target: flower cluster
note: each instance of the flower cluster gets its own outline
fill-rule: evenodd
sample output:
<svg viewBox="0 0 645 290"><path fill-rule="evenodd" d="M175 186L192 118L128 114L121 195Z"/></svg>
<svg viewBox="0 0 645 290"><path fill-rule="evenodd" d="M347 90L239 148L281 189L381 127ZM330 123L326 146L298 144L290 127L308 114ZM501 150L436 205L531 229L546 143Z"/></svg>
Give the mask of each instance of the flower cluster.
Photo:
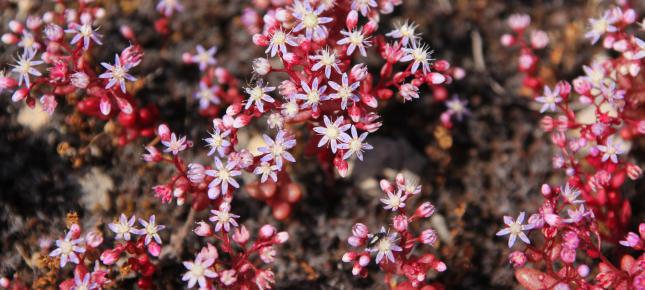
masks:
<svg viewBox="0 0 645 290"><path fill-rule="evenodd" d="M285 176L282 161L294 162L286 155L276 159L274 156L296 145L296 138L282 145L279 139L288 136L304 136L304 152L317 158L323 168L331 175L334 167L340 176L347 176L350 162L355 159L362 160L364 153L373 148L367 141L368 135L378 130L381 125L378 113L379 103L397 96L404 102L419 98L422 85L432 87L436 101L445 101L447 94L445 85L464 75L463 70L451 67L446 60L435 61L429 46L421 41L415 23L400 21L390 33L378 32L380 14L389 14L400 1L353 1L333 2L309 0L267 4L258 8L265 10L262 18L257 10L246 9L241 19L253 36L253 42L264 49L267 56L253 61L253 70L259 79L244 90L248 96L241 108L228 109L226 117L214 120L222 133L230 128L226 138L231 144L236 138L238 130L254 119L265 120L268 127L278 133L265 135L266 148L275 152L261 151L265 155L260 162L251 164L251 170L273 178L269 198L264 193L254 195L289 212L292 199L276 192L289 192L295 185ZM451 118L461 119L467 112L464 101L455 98L447 103L448 109L441 117L444 126L452 126ZM378 55L383 63L379 70L373 70L364 62L368 53ZM251 193L263 185L265 178L250 186ZM227 125L227 119L238 118L244 123ZM274 85L264 79L274 79L273 75L283 81ZM232 146L228 149L231 153L244 155ZM309 129L305 134L302 128Z"/></svg>
<svg viewBox="0 0 645 290"><path fill-rule="evenodd" d="M386 180L381 180L380 185L386 196L381 199L385 209L392 212L392 219L388 229L383 225L377 233L370 233L366 225L359 223L355 224L352 229L352 235L348 239L348 244L357 249L344 253L342 261L353 264L352 273L356 276L366 277L368 273L367 268L372 260L386 273L385 280L386 285L397 285L396 289L421 289L424 285L431 285L426 282L426 274L431 270L442 272L446 270L446 265L431 253L425 253L420 255L412 252L422 244L433 245L437 242L437 234L434 229L429 228L418 234L413 233L411 223L420 220L429 218L435 211L434 206L429 202L422 203L411 215L405 208L410 198L421 193L421 187L413 180L400 173L396 176L395 185ZM393 275L399 276L405 280L393 279Z"/></svg>
<svg viewBox="0 0 645 290"><path fill-rule="evenodd" d="M272 226L267 224L261 227L258 232L258 237L254 242L250 242L250 234L244 225L239 226L235 220L238 216L230 213L230 204L223 202L217 210L212 210L212 215L209 220L215 223L214 227L203 221L199 222L197 227L194 231L197 235L207 238L213 238L220 243L218 249L211 243L201 249L193 261L187 261L183 263L187 270L181 279L186 282L189 289L197 285L201 289L209 289L213 287L225 289L271 289L275 282L273 270L266 267L274 263L277 252L275 246L286 242L290 236L285 232L279 232Z"/></svg>
<svg viewBox="0 0 645 290"><path fill-rule="evenodd" d="M13 90L12 101L17 102L25 101L32 109L38 100L44 111L52 115L62 98L75 106L76 110L84 114L106 120L118 116L119 123L125 128L119 135L119 144L123 145L139 136L151 136L158 112L154 106L137 108L132 94L128 92L126 85L137 80L130 71L140 64L143 54L141 47L135 44L128 47L115 55L113 62L102 62L100 67L96 67L88 61L95 47L102 44L102 35L97 32L98 23L105 14L104 8L91 6L85 1L79 1L79 6L75 8L62 6L53 11L49 11L40 16L29 16L25 24L12 19L9 26L12 31L1 36L4 43L18 46L20 51L10 73L0 73L0 94L5 90Z"/></svg>
<svg viewBox="0 0 645 290"><path fill-rule="evenodd" d="M642 236L645 236L645 223L639 227L640 236L631 232L620 243L641 252L636 259L630 255L623 255L619 268L615 266L603 255L600 228L592 211L585 207L585 202L579 198L580 191L568 184L557 189L545 184L541 188L544 201L537 213L531 214L525 224L526 213L521 212L516 220L509 216L504 217L505 227L497 232L497 236L509 236L508 247L513 247L518 237L527 246L522 250L517 250L509 253L509 262L516 268L515 275L520 284L529 289L641 289L645 284L644 266L642 262L645 257L642 253ZM535 244L531 243L530 235L541 237L532 239L541 243Z"/></svg>
<svg viewBox="0 0 645 290"><path fill-rule="evenodd" d="M561 81L552 87L546 86L540 91L544 81L537 76L535 70L538 60L531 50L544 47L548 42L532 40L530 48L521 38L508 35L502 36L502 44L521 43L523 53L520 57L520 71L527 73L524 84L533 90L535 99L540 105L539 113L556 115L542 117L541 128L550 133L558 152L553 159L553 168L565 170L569 182L580 189L582 196L603 226L602 235L614 243L624 233L631 214L630 203L623 198L620 189L627 177L633 180L639 179L643 172L639 166L627 161L625 155L629 149L629 141L645 133L645 121L639 112L642 108L639 99L643 91L639 73L645 58L645 42L636 36L629 28L638 19L635 11L627 7L615 7L604 11L602 18L590 19L591 29L585 36L595 43L602 38L604 48L614 53L616 57L595 59L590 66L583 66L584 75L578 77L571 82ZM521 36L530 22L529 15L515 15L509 18L509 25ZM522 65L522 59L526 59L526 65Z"/></svg>
<svg viewBox="0 0 645 290"><path fill-rule="evenodd" d="M224 108L224 104L241 103L244 98L238 89L239 81L225 68L217 65L217 61L215 55L218 48L214 46L207 49L201 45L197 45L195 54L185 52L182 57L184 62L188 64L197 64L202 74L199 82L199 86L194 94L194 98L198 101L200 114L212 119L220 115L220 110Z"/></svg>
<svg viewBox="0 0 645 290"><path fill-rule="evenodd" d="M59 285L59 289L100 289L114 286L116 281L109 278L113 272L126 273L130 271L137 273L140 277L137 282L138 287L142 289L152 289L152 279L157 267L151 261L151 257L159 256L162 241L158 233L166 227L156 223L154 214L148 220L138 219L142 229L135 226L135 216L128 218L122 214L119 220L108 225L109 229L116 234L115 238L116 244L113 248L101 249L104 241L102 232L94 229L82 236L80 227L78 223L72 223L64 237L55 241L56 248L49 253L50 258L56 259L56 264L62 268L69 264L74 264L74 278L65 280Z"/></svg>
<svg viewBox="0 0 645 290"><path fill-rule="evenodd" d="M617 56L610 58L596 59L591 66L583 66L584 75L574 79L572 83L561 81L552 87L545 86L541 96L537 89L544 82L529 74L526 78L534 78L527 87L534 89L535 99L540 105L540 113L551 113L556 115L543 117L540 123L542 128L549 133L557 151L552 161L554 168L563 170L568 178L563 186L555 188L545 184L540 189L545 200L537 213L531 215L525 225L525 213L520 213L517 219L504 217L505 228L496 234L509 236L509 247L513 246L518 238L527 245L524 250L512 252L509 256L510 262L516 267L515 276L522 285L529 289L608 289L640 289L644 287L642 252L636 258L630 255L623 255L617 268L603 253L602 242L619 243L641 252L640 236L630 233L621 241L630 222L631 208L629 201L623 198L621 190L627 178L637 180L642 174L641 168L627 160L628 141L645 133L645 121L638 111L642 109L638 99L643 93L642 78L639 74L645 55L644 42L632 33L629 26L637 21L635 11L627 7L607 9L601 18L590 20L591 30L585 35L593 44L603 38L603 46ZM528 24L528 16L515 16L509 21L519 35ZM539 245L531 244L530 234L541 236Z"/></svg>

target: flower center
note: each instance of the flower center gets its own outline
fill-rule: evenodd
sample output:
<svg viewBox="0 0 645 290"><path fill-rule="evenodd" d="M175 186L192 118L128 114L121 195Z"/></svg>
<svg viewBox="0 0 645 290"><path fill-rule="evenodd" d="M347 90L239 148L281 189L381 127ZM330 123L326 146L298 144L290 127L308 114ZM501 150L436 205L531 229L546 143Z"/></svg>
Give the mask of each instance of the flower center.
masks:
<svg viewBox="0 0 645 290"><path fill-rule="evenodd" d="M264 94L264 93L263 89L258 86L256 86L252 91L250 95L252 100L259 101L262 97Z"/></svg>
<svg viewBox="0 0 645 290"><path fill-rule="evenodd" d="M332 140L333 140L337 139L340 133L339 129L334 126L329 126L331 127L327 127L326 135Z"/></svg>
<svg viewBox="0 0 645 290"><path fill-rule="evenodd" d="M272 38L272 42L275 44L279 45L287 43L286 42L286 37L285 33L281 31L276 31L278 32L275 32Z"/></svg>
<svg viewBox="0 0 645 290"><path fill-rule="evenodd" d="M67 241L62 241L61 245L60 246L61 252L64 254L70 254L73 250L73 245L71 242Z"/></svg>
<svg viewBox="0 0 645 290"><path fill-rule="evenodd" d="M307 12L309 13L306 13L303 19L303 24L306 28L311 29L317 26L318 26L319 20L317 15L311 12Z"/></svg>
<svg viewBox="0 0 645 290"><path fill-rule="evenodd" d="M196 277L201 277L204 275L205 269L202 265L198 264L194 264L192 270L191 268L191 273Z"/></svg>

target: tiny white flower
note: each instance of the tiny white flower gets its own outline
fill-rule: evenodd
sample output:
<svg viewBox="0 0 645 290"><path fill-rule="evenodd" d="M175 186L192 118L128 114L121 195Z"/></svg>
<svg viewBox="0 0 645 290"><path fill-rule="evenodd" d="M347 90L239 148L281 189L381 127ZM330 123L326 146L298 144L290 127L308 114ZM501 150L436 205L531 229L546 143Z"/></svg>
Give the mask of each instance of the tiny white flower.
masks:
<svg viewBox="0 0 645 290"><path fill-rule="evenodd" d="M364 132L359 136L357 133L356 127L353 124L351 127L351 138L348 139L346 143L343 143L338 146L339 149L347 150L343 156L343 159L348 159L355 154L359 160L363 160L363 150L370 150L374 148L371 145L364 142L368 135L368 132Z"/></svg>
<svg viewBox="0 0 645 290"><path fill-rule="evenodd" d="M345 110L347 106L348 100L355 102L360 101L360 98L353 92L360 86L360 82L355 82L351 84L349 82L349 78L347 73L343 73L342 78L342 82L341 84L331 81L328 83L332 89L336 90L336 92L328 96L332 99L341 99L341 109Z"/></svg>
<svg viewBox="0 0 645 290"><path fill-rule="evenodd" d="M115 239L120 240L129 241L131 238L131 234L134 233L137 229L133 227L135 222L135 215L128 219L125 214L121 214L120 218L119 218L118 222L115 222L108 224L109 229L113 231L116 235Z"/></svg>
<svg viewBox="0 0 645 290"><path fill-rule="evenodd" d="M318 147L321 147L328 143L330 144L332 153L336 153L338 147L338 143L343 142L351 138L349 136L346 132L351 126L351 124L343 124L343 117L341 116L332 123L330 119L327 115L324 115L324 122L325 126L314 127L314 131L322 136L318 144Z"/></svg>
<svg viewBox="0 0 645 290"><path fill-rule="evenodd" d="M214 65L217 63L215 58L214 57L217 51L217 47L213 46L207 50L201 45L197 45L196 47L197 53L193 56L192 57L192 61L199 64L199 69L203 71L204 70L210 65Z"/></svg>
<svg viewBox="0 0 645 290"><path fill-rule="evenodd" d="M246 88L245 90L248 95L249 93L249 98L246 103L245 110L248 110L254 103L259 112L264 112L264 106L263 101L266 102L273 103L275 100L270 96L266 93L274 91L276 87L268 87L264 86L260 80L253 88Z"/></svg>
<svg viewBox="0 0 645 290"><path fill-rule="evenodd" d="M348 47L346 53L349 57L357 48L362 56L365 57L367 56L366 47L370 47L371 43L368 39L370 37L365 37L362 33L361 28L357 28L351 31L342 30L341 34L345 36L345 37L338 41L337 44L344 45L348 44Z"/></svg>
<svg viewBox="0 0 645 290"><path fill-rule="evenodd" d="M76 239L72 240L72 233L70 230L66 235L64 239L60 239L55 242L57 248L49 254L52 257L60 256L60 268L64 267L68 261L77 264L80 262L78 255L79 254L85 253L86 249L78 245L83 242L83 238Z"/></svg>
<svg viewBox="0 0 645 290"><path fill-rule="evenodd" d="M518 216L516 220L509 216L504 216L504 223L508 226L501 230L496 233L497 236L510 235L508 243L509 249L513 246L515 242L517 237L519 236L521 240L527 244L530 244L530 241L528 237L523 231L529 230L534 227L530 224L522 225L525 217L525 212L521 212Z"/></svg>
<svg viewBox="0 0 645 290"><path fill-rule="evenodd" d="M12 71L19 74L18 85L21 86L23 82L23 80L28 88L31 84L29 75L37 76L41 76L43 74L34 67L43 63L43 61L34 61L33 59L36 53L36 50L27 50L17 59L17 64L13 65Z"/></svg>

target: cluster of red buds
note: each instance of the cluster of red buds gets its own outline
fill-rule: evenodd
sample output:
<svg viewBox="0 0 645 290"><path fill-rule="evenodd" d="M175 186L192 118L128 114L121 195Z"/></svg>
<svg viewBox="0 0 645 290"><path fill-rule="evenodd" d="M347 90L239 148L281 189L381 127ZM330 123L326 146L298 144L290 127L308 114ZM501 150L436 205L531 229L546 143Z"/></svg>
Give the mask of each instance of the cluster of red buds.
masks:
<svg viewBox="0 0 645 290"><path fill-rule="evenodd" d="M273 271L267 267L274 263L277 252L274 246L284 243L288 240L289 236L288 232L277 232L276 228L267 224L261 227L258 232L258 237L254 242L250 242L250 233L243 224L240 228L235 220L238 216L230 212L230 204L223 202L217 210L212 210L210 221L216 223L214 228L204 221L199 222L197 227L194 231L197 235L207 238L214 238L219 244L218 248L209 243L196 256L194 261L187 261L183 263L187 271L181 279L187 282L188 288L193 288L196 284L201 289L212 289L213 287L225 289L271 289L275 281Z"/></svg>
<svg viewBox="0 0 645 290"><path fill-rule="evenodd" d="M83 114L107 120L118 116L119 123L125 128L119 138L119 144L123 145L139 136L152 136L158 113L156 107L152 106L137 108L132 96L126 89L126 82L137 81L128 71L140 64L144 52L139 45L131 45L115 56L114 63L101 63L102 69L93 66L88 60L95 46L102 44L102 36L97 31L96 24L106 14L103 8L91 6L87 1L78 1L78 8L66 7L63 2L56 3L56 8L39 16L29 16L25 23L13 20L9 23L11 32L3 34L2 40L5 44L16 45L22 50L9 74L0 73L0 93L5 90L13 90L12 101L17 102L23 101L30 107L34 108L38 100L46 113L52 114L57 107L60 100L64 98L71 104L75 104L76 110Z"/></svg>
<svg viewBox="0 0 645 290"><path fill-rule="evenodd" d="M227 104L241 103L244 98L238 89L239 85L239 81L225 68L217 65L217 61L215 55L218 48L214 46L208 49L206 49L201 45L197 45L195 55L187 52L181 56L185 64L197 64L203 76L200 78L198 90L194 94L194 98L199 102L199 113L203 116L212 119L220 116L220 111Z"/></svg>
<svg viewBox="0 0 645 290"><path fill-rule="evenodd" d="M63 281L58 287L63 290L82 289L100 289L113 287L117 284L112 274L134 272L139 276L137 284L140 289L151 289L153 285L153 276L156 271L156 266L151 262L152 257L159 257L161 240L158 233L166 227L156 224L154 215L147 220L139 219L142 228L135 228L135 215L128 219L125 215L121 215L120 219L108 225L110 230L116 234L114 248L103 249L104 239L102 232L98 230L91 230L83 236L81 227L76 223L71 224L64 237L55 241L55 248L48 254L54 261L57 268L62 269L68 265L74 265L74 277ZM42 242L43 251L48 251L51 246L51 242Z"/></svg>
<svg viewBox="0 0 645 290"><path fill-rule="evenodd" d="M509 216L504 217L505 227L496 234L500 236L509 235L508 246L512 248L518 237L526 244L525 249L509 253L509 262L516 268L515 275L520 284L530 290L547 289L567 290L572 289L645 289L645 256L642 252L642 239L645 235L645 223L639 227L640 235L630 232L620 244L634 248L639 253L637 258L626 254L620 259L620 266L615 266L602 252L602 238L599 225L592 210L585 208L585 201L579 199L581 192L568 184L557 189L545 184L541 187L541 192L545 200L537 213L531 215L525 225L525 213L521 212L516 220ZM534 236L539 236L537 244L532 244L529 236L532 232Z"/></svg>
<svg viewBox="0 0 645 290"><path fill-rule="evenodd" d="M353 264L352 273L356 276L366 277L368 273L367 268L374 257L375 264L385 273L384 282L391 289L422 289L426 290L443 289L440 285L426 282L426 274L431 270L442 272L446 270L447 266L434 255L429 253L414 253L415 249L422 245L434 245L437 241L437 234L434 229L429 228L418 234L413 233L411 223L419 220L428 219L435 211L434 206L429 202L422 203L412 214L408 214L406 208L410 197L420 194L421 188L414 180L399 173L396 177L394 185L387 180L380 180L380 186L386 195L380 200L385 204L384 209L392 211L392 218L387 230L384 225L377 233L370 233L367 226L361 223L355 224L352 229L352 235L348 239L348 245L358 249L344 253L342 261Z"/></svg>

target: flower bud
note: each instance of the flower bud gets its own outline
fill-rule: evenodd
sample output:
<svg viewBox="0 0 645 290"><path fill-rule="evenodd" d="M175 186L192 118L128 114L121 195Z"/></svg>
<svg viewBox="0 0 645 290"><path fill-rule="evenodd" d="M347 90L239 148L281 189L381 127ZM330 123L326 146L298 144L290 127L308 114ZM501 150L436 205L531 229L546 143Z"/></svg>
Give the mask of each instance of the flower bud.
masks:
<svg viewBox="0 0 645 290"><path fill-rule="evenodd" d="M63 29L59 26L55 24L48 24L45 29L44 31L46 36L50 41L54 41L55 42L59 41L64 37L64 33Z"/></svg>
<svg viewBox="0 0 645 290"><path fill-rule="evenodd" d="M357 257L357 253L353 252L350 251L343 254L342 259L343 262L347 263L352 261Z"/></svg>
<svg viewBox="0 0 645 290"><path fill-rule="evenodd" d="M266 224L260 228L259 233L260 238L266 239L270 239L276 232L276 228L271 225L267 224Z"/></svg>
<svg viewBox="0 0 645 290"><path fill-rule="evenodd" d="M248 231L244 225L240 227L235 229L232 239L236 242L241 245L245 244L249 239L250 235Z"/></svg>
<svg viewBox="0 0 645 290"><path fill-rule="evenodd" d="M83 72L77 72L71 75L71 84L75 87L82 89L86 89L89 84L89 76Z"/></svg>
<svg viewBox="0 0 645 290"><path fill-rule="evenodd" d="M196 235L204 237L206 236L210 236L212 233L211 226L207 223L203 221L199 221L201 222L197 222L197 226L198 225L193 231Z"/></svg>
<svg viewBox="0 0 645 290"><path fill-rule="evenodd" d="M17 36L11 33L4 33L1 38L2 42L8 45L13 45L17 43L18 43L19 40Z"/></svg>
<svg viewBox="0 0 645 290"><path fill-rule="evenodd" d="M428 230L424 230L421 235L421 239L422 243L429 245L431 245L435 243L437 239L437 235L435 231L432 229L426 229Z"/></svg>
<svg viewBox="0 0 645 290"><path fill-rule="evenodd" d="M98 231L94 230L86 234L85 240L87 245L93 248L96 248L101 245L104 239L102 233Z"/></svg>
<svg viewBox="0 0 645 290"><path fill-rule="evenodd" d="M576 233L572 231L567 231L563 236L563 246L567 248L573 249L577 249L579 244L579 239Z"/></svg>
<svg viewBox="0 0 645 290"><path fill-rule="evenodd" d="M507 21L507 24L515 31L522 31L526 28L527 28L531 21L530 16L526 14L512 14Z"/></svg>
<svg viewBox="0 0 645 290"><path fill-rule="evenodd" d="M162 141L169 141L171 136L171 132L169 128L166 124L161 124L158 126L157 133L157 134Z"/></svg>
<svg viewBox="0 0 645 290"><path fill-rule="evenodd" d="M368 73L367 67L365 64L361 63L353 66L350 72L350 78L356 81L361 81L365 79L367 77Z"/></svg>
<svg viewBox="0 0 645 290"><path fill-rule="evenodd" d="M513 266L514 267L523 267L527 261L527 259L526 255L522 252L518 251L515 251L509 254L509 261Z"/></svg>
<svg viewBox="0 0 645 290"><path fill-rule="evenodd" d="M257 74L263 76L269 73L271 69L271 65L268 59L264 58L256 58L253 62L253 71Z"/></svg>
<svg viewBox="0 0 645 290"><path fill-rule="evenodd" d="M289 239L289 235L287 232L283 231L284 232L278 232L276 236L274 237L274 241L279 244L285 243Z"/></svg>
<svg viewBox="0 0 645 290"><path fill-rule="evenodd" d="M547 46L549 42L549 38L546 32L545 32L541 30L536 30L531 33L530 42L531 42L531 46L536 49L541 49Z"/></svg>
<svg viewBox="0 0 645 290"><path fill-rule="evenodd" d="M393 226L397 232L402 232L408 229L408 218L404 215L398 215L393 218Z"/></svg>
<svg viewBox="0 0 645 290"><path fill-rule="evenodd" d="M137 45L130 45L125 49L121 52L120 58L123 64L124 65L128 64L132 66L132 67L136 66L140 64L144 54L143 50L142 50L141 46Z"/></svg>
<svg viewBox="0 0 645 290"><path fill-rule="evenodd" d="M29 90L26 88L21 88L17 90L16 90L12 96L12 101L14 102L18 102L24 100L28 95L29 94Z"/></svg>
<svg viewBox="0 0 645 290"><path fill-rule="evenodd" d="M368 237L369 231L366 225L365 225L361 223L356 223L352 228L352 235L359 238L364 239Z"/></svg>
<svg viewBox="0 0 645 290"><path fill-rule="evenodd" d="M365 267L369 264L370 260L370 256L368 255L361 255L358 260L358 264L363 267Z"/></svg>
<svg viewBox="0 0 645 290"><path fill-rule="evenodd" d="M356 26L358 22L358 12L355 10L351 10L348 14L345 23L348 30L349 31L350 31L357 27Z"/></svg>
<svg viewBox="0 0 645 290"><path fill-rule="evenodd" d="M362 114L360 108L355 104L357 103L353 103L348 109L348 113L352 121L356 123L359 122L360 119Z"/></svg>
<svg viewBox="0 0 645 290"><path fill-rule="evenodd" d="M630 179L635 180L639 179L642 175L642 170L639 166L632 163L628 163L626 169L627 174Z"/></svg>
<svg viewBox="0 0 645 290"><path fill-rule="evenodd" d="M590 269L586 264L582 264L578 266L576 270L579 275L584 278L585 277L590 273Z"/></svg>
<svg viewBox="0 0 645 290"><path fill-rule="evenodd" d="M547 184L543 184L541 187L541 192L543 196L547 198L551 195L552 191L551 187Z"/></svg>
<svg viewBox="0 0 645 290"><path fill-rule="evenodd" d="M570 264L574 262L576 257L576 251L577 250L566 247L563 247L560 251L560 259L564 262Z"/></svg>
<svg viewBox="0 0 645 290"><path fill-rule="evenodd" d="M364 244L364 240L355 236L349 236L347 240L348 244L353 247L359 247L363 245Z"/></svg>
<svg viewBox="0 0 645 290"><path fill-rule="evenodd" d="M429 202L425 202L419 206L416 210L414 215L417 216L424 217L422 218L427 218L433 215L435 211L435 207Z"/></svg>
<svg viewBox="0 0 645 290"><path fill-rule="evenodd" d="M199 163L190 163L188 166L187 176L189 180L193 183L198 184L202 182L204 180L205 176L205 169L203 165Z"/></svg>
<svg viewBox="0 0 645 290"><path fill-rule="evenodd" d="M101 262L106 265L111 265L115 263L118 259L121 253L121 250L115 249L108 249L101 254L100 257Z"/></svg>
<svg viewBox="0 0 645 290"><path fill-rule="evenodd" d="M500 41L501 44L506 47L509 47L515 43L515 38L513 35L506 33L501 36Z"/></svg>
<svg viewBox="0 0 645 290"><path fill-rule="evenodd" d="M154 242L150 242L147 246L148 254L149 252L151 256L158 257L160 254L161 250L161 246L155 242L153 241Z"/></svg>

